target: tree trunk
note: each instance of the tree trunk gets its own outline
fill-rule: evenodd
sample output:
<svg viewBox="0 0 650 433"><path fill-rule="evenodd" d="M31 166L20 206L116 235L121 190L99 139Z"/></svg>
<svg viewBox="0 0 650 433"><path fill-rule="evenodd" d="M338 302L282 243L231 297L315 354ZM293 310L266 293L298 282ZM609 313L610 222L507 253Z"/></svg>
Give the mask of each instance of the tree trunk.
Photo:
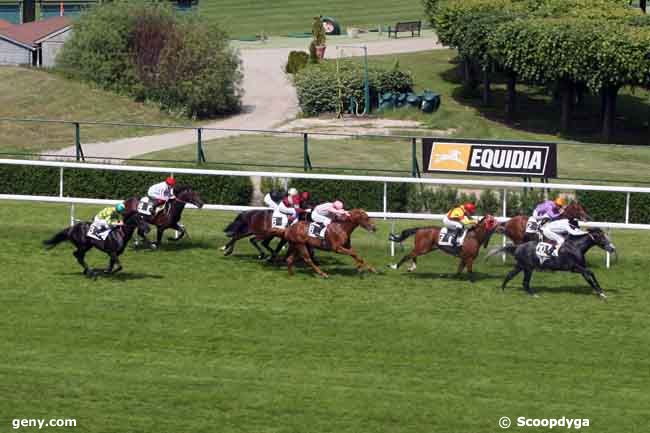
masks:
<svg viewBox="0 0 650 433"><path fill-rule="evenodd" d="M513 72L508 72L507 85L506 110L506 120L509 122L513 121L515 113L516 107L516 74Z"/></svg>
<svg viewBox="0 0 650 433"><path fill-rule="evenodd" d="M586 89L586 85L583 83L577 83L575 86L575 101L576 107L583 107L584 105L584 97Z"/></svg>
<svg viewBox="0 0 650 433"><path fill-rule="evenodd" d="M600 115L599 122L602 126L604 122L605 116L606 96L605 88L601 88L599 92L600 98Z"/></svg>
<svg viewBox="0 0 650 433"><path fill-rule="evenodd" d="M618 87L606 87L604 90L604 96L605 102L602 127L602 138L605 143L609 143L613 138L615 131L616 105L617 99Z"/></svg>
<svg viewBox="0 0 650 433"><path fill-rule="evenodd" d="M491 93L490 84L491 86L490 76L490 72L491 64L489 63L485 67L482 72L483 83L482 102L484 106L490 105Z"/></svg>
<svg viewBox="0 0 650 433"><path fill-rule="evenodd" d="M475 72L475 68L471 59L467 57L463 59L463 66L464 86L465 90L468 95L472 93L476 90L478 86L478 81Z"/></svg>
<svg viewBox="0 0 650 433"><path fill-rule="evenodd" d="M646 10L647 0L640 0L640 8L644 11L642 12L646 13Z"/></svg>
<svg viewBox="0 0 650 433"><path fill-rule="evenodd" d="M574 83L568 80L561 80L559 84L560 84L561 99L561 121L560 123L562 132L568 132L570 128L571 113L572 111L574 100Z"/></svg>

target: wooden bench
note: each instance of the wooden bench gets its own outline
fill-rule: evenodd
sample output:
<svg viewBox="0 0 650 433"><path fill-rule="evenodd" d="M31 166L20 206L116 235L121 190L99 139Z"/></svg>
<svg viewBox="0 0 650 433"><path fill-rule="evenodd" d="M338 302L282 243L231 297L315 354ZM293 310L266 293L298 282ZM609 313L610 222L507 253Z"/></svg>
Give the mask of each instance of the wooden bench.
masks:
<svg viewBox="0 0 650 433"><path fill-rule="evenodd" d="M395 35L396 39L398 36L398 32L411 32L411 36L414 37L416 36L416 31L418 37L421 36L421 21L411 21L407 22L398 22L394 28L388 27L388 37L391 38L391 33Z"/></svg>

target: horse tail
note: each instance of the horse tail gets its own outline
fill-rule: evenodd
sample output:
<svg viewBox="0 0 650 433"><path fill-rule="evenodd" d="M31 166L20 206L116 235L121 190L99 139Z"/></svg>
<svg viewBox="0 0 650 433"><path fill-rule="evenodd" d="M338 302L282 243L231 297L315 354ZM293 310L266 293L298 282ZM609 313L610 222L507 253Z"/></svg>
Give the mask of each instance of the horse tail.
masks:
<svg viewBox="0 0 650 433"><path fill-rule="evenodd" d="M54 235L53 237L47 240L43 241L43 245L48 249L52 248L56 246L60 243L70 239L70 234L72 230L72 227L68 227Z"/></svg>
<svg viewBox="0 0 650 433"><path fill-rule="evenodd" d="M510 254L508 255L514 256L515 251L518 245L510 244L503 247L494 249L487 253L486 260L496 255L503 253Z"/></svg>
<svg viewBox="0 0 650 433"><path fill-rule="evenodd" d="M234 221L229 224L224 230L227 237L232 237L238 234L245 233L248 229L248 225L244 217L244 212L237 215Z"/></svg>
<svg viewBox="0 0 650 433"><path fill-rule="evenodd" d="M413 235L419 230L422 228L410 228L412 229L408 229L404 230L398 235L391 233L390 232L389 239L390 241L395 242L402 242L409 237Z"/></svg>

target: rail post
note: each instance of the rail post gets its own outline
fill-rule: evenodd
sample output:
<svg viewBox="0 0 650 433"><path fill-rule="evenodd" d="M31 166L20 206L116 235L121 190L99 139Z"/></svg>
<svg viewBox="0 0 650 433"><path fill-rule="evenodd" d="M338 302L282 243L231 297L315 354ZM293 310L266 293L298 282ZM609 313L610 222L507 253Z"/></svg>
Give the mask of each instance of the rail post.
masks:
<svg viewBox="0 0 650 433"><path fill-rule="evenodd" d="M507 217L507 189L503 189L502 211L502 215L504 218ZM506 247L506 239L505 232L502 236L502 247ZM506 256L505 252L503 253L502 254L502 263L506 263Z"/></svg>
<svg viewBox="0 0 650 433"><path fill-rule="evenodd" d="M411 172L411 176L414 177L420 177L419 169L417 159L417 146L416 138L412 136L411 141L412 165Z"/></svg>
<svg viewBox="0 0 650 433"><path fill-rule="evenodd" d="M312 166L309 154L309 140L308 133L303 133L303 168L305 172L312 170Z"/></svg>
<svg viewBox="0 0 650 433"><path fill-rule="evenodd" d="M200 164L206 161L206 160L202 146L202 128L197 128L197 163Z"/></svg>
<svg viewBox="0 0 650 433"><path fill-rule="evenodd" d="M64 183L63 172L64 168L62 167L60 167L59 180L59 197L63 197L63 188Z"/></svg>
<svg viewBox="0 0 650 433"><path fill-rule="evenodd" d="M384 182L383 185L383 206L384 220L387 220L386 214L387 212L387 199L388 201L387 194L387 182Z"/></svg>
<svg viewBox="0 0 650 433"><path fill-rule="evenodd" d="M626 198L625 217L625 223L628 224L629 224L630 203L630 198L631 194L632 193L628 192L626 194Z"/></svg>
<svg viewBox="0 0 650 433"><path fill-rule="evenodd" d="M76 161L85 160L81 146L80 139L80 124L77 122L74 123L75 129L75 145Z"/></svg>

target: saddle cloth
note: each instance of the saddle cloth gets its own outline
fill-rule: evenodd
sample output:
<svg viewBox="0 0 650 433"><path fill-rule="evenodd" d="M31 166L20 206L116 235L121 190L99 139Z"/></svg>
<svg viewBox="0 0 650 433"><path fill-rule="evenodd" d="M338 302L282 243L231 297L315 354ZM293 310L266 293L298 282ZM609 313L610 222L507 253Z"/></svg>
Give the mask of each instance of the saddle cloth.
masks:
<svg viewBox="0 0 650 433"><path fill-rule="evenodd" d="M550 259L554 256L555 246L552 244L544 242L539 242L536 246L536 255L541 264Z"/></svg>
<svg viewBox="0 0 650 433"><path fill-rule="evenodd" d="M93 222L90 226L86 236L99 240L106 240L111 231L111 228L102 223L98 222Z"/></svg>
<svg viewBox="0 0 650 433"><path fill-rule="evenodd" d="M282 213L277 210L275 210L272 215L272 228L278 228L283 229L287 227L288 223L288 217L287 215Z"/></svg>
<svg viewBox="0 0 650 433"><path fill-rule="evenodd" d="M152 201L148 197L144 196L146 197L142 197L138 203L137 210L140 214L149 216L153 214L154 212L154 205Z"/></svg>
<svg viewBox="0 0 650 433"><path fill-rule="evenodd" d="M440 230L438 241L438 245L443 246L451 246L449 247L455 246L453 242L454 235L450 233L448 229L445 227ZM456 242L458 246L462 246L468 230L463 230L462 234L458 237Z"/></svg>
<svg viewBox="0 0 650 433"><path fill-rule="evenodd" d="M315 222L313 222L309 224L308 234L310 237L324 239L327 227L327 226L320 225L322 224Z"/></svg>

